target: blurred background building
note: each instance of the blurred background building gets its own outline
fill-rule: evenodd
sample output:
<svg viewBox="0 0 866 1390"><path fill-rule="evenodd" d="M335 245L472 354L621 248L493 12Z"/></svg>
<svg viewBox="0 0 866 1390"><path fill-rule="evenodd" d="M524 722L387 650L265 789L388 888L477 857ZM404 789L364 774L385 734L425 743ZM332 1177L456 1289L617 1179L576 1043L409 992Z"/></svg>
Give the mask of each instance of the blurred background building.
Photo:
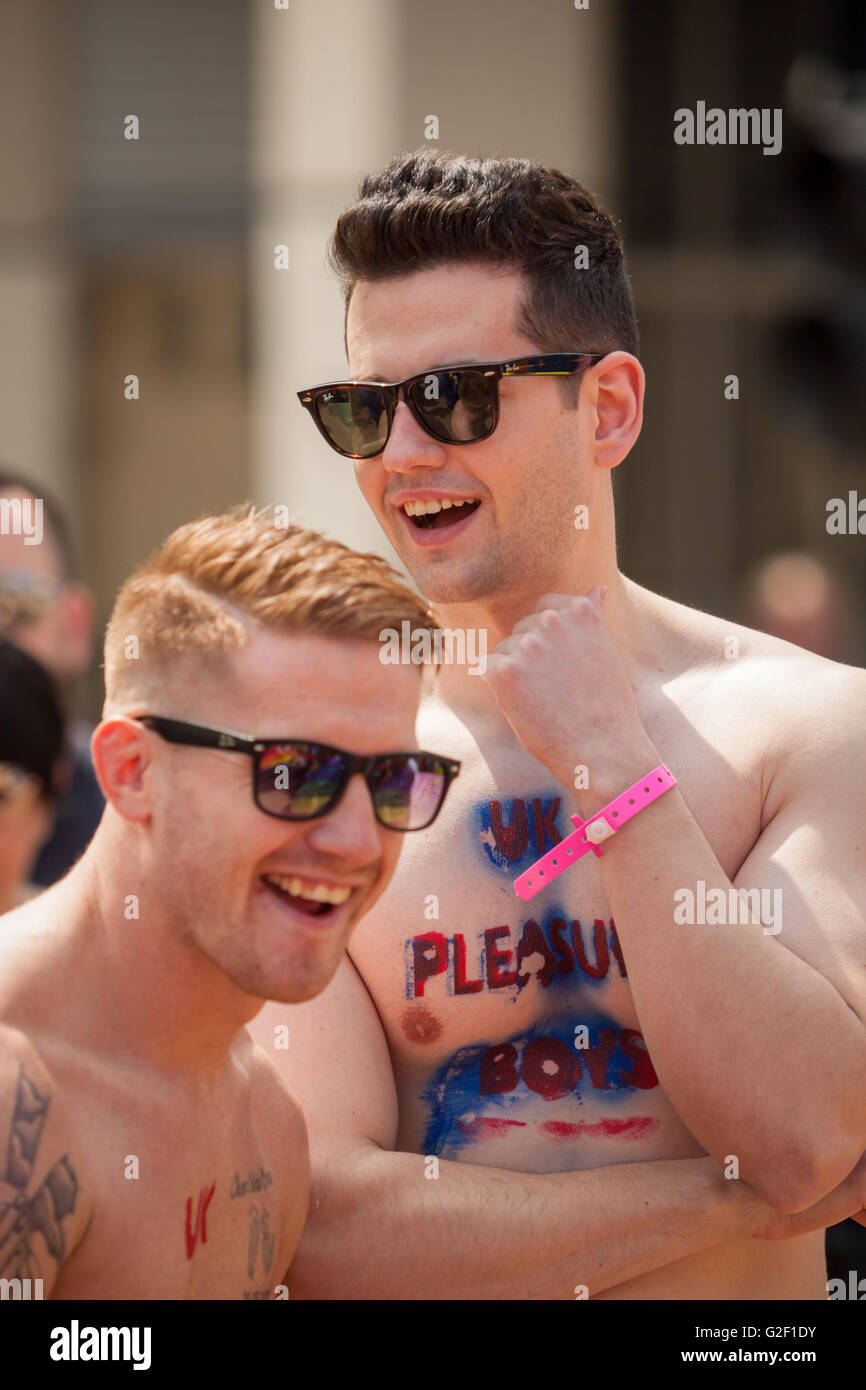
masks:
<svg viewBox="0 0 866 1390"><path fill-rule="evenodd" d="M287 503L301 520L360 547L389 552L354 485L350 467L323 444L294 399L297 388L343 374L342 303L324 262L328 235L364 171L425 142L435 116L440 149L533 156L576 174L619 218L629 257L648 381L644 434L615 478L621 567L636 580L676 599L769 629L847 662L865 662L866 537L827 534L828 500L866 494L866 20L862 0L587 0L436 0L229 0L0 0L0 460L51 488L67 508L102 626L119 582L176 524L244 498ZM675 109L706 106L783 108L783 150L774 156L755 146L678 146L673 139ZM78 714L96 716L101 682L97 671L81 690ZM275 269L275 247L287 247L288 268ZM734 375L739 395L727 399L724 381Z"/></svg>
<svg viewBox="0 0 866 1390"><path fill-rule="evenodd" d="M287 502L301 518L361 547L385 546L344 465L318 437L294 399L296 388L343 372L342 308L324 261L327 237L365 170L423 143L434 115L441 149L538 156L579 176L621 220L636 293L648 387L644 435L616 477L621 564L637 580L680 600L734 617L752 609L748 575L777 552L807 552L847 604L834 652L850 662L866 658L860 599L866 586L866 547L860 535L827 535L826 501L866 487L863 453L866 421L866 23L859 0L728 0L697 6L687 0L606 0L578 10L570 0L436 0L291 0L287 11L266 0L0 0L0 458L49 484L68 507L101 620L128 570L177 523L244 497ZM702 100L720 107L784 108L783 151L772 156L753 146L678 146L673 139L673 112ZM94 713L100 684L94 676L84 702ZM737 376L739 399L725 399L724 380ZM275 269L275 246L288 248L288 269ZM138 140L125 138L128 116L139 118Z"/></svg>

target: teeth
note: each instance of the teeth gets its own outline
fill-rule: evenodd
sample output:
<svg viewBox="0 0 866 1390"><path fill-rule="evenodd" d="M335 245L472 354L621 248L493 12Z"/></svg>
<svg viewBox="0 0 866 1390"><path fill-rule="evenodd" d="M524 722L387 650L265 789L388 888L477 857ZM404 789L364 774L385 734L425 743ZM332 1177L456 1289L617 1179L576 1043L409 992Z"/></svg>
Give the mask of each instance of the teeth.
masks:
<svg viewBox="0 0 866 1390"><path fill-rule="evenodd" d="M347 901L352 890L348 887L330 886L319 883L311 886L299 878L268 874L263 877L291 896L299 897L317 902L339 905Z"/></svg>
<svg viewBox="0 0 866 1390"><path fill-rule="evenodd" d="M405 513L409 516L419 516L435 513L453 507L460 507L478 500L473 498L455 499L444 498L405 502L404 507Z"/></svg>

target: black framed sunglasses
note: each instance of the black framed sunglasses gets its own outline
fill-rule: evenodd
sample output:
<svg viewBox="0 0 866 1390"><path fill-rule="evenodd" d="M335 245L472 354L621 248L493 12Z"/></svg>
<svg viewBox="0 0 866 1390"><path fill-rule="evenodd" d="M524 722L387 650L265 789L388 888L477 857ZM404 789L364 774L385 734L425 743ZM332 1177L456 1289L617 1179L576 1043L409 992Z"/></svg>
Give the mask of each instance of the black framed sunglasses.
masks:
<svg viewBox="0 0 866 1390"><path fill-rule="evenodd" d="M316 741L287 738L259 738L158 716L142 715L135 719L169 743L245 753L253 758L253 799L258 808L271 817L298 822L324 816L338 804L353 774L361 773L368 784L377 821L388 829L406 833L427 828L435 820L444 803L449 786L459 772L461 763L423 750L361 756Z"/></svg>
<svg viewBox="0 0 866 1390"><path fill-rule="evenodd" d="M468 444L487 439L497 427L500 412L499 383L502 377L575 375L608 354L584 353L559 353L525 357L502 363L475 363L431 370L394 383L357 381L320 384L298 393L298 400L310 413L325 441L342 456L364 460L378 456L386 448L398 402L404 401L421 427L435 439L450 444Z"/></svg>

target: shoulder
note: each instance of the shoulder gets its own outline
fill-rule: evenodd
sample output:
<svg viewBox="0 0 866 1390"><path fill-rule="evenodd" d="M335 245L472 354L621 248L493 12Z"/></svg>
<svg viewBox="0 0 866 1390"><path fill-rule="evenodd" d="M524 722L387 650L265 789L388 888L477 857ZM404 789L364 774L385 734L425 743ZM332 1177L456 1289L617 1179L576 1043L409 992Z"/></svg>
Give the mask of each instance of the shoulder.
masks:
<svg viewBox="0 0 866 1390"><path fill-rule="evenodd" d="M0 1023L0 1154L5 1154L5 1165L0 1173L0 1207L5 1219L0 1222L0 1268L9 1279L39 1278L49 1293L66 1259L84 1235L90 1215L90 1191L84 1178L74 1122L58 1084L33 1043L20 1030Z"/></svg>
<svg viewBox="0 0 866 1390"><path fill-rule="evenodd" d="M827 659L778 638L724 618L643 591L653 623L661 629L661 647L669 656L672 676L696 675L721 697L751 699L757 716L769 701L780 723L808 702L816 707L828 697L840 703L844 712L862 700L866 682L866 672Z"/></svg>
<svg viewBox="0 0 866 1390"><path fill-rule="evenodd" d="M773 782L777 806L810 777L818 775L848 784L856 767L862 780L866 764L866 742L862 734L866 704L866 671L834 662L762 632L653 596L656 603L664 606L664 620L677 657L673 664L683 679L700 687L700 698L730 723L748 731L748 740L760 742L767 783Z"/></svg>

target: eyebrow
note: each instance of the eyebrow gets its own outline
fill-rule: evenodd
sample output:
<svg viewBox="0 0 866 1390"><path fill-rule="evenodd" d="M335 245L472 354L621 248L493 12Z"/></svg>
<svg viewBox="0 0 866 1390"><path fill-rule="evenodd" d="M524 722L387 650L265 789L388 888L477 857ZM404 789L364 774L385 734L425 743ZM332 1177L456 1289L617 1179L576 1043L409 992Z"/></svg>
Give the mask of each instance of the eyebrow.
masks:
<svg viewBox="0 0 866 1390"><path fill-rule="evenodd" d="M487 362L489 358L473 355L457 358L450 362L439 362L434 366L423 369L419 372L411 374L414 376L423 375L425 372L448 369L453 367L479 365ZM351 379L359 382L380 383L386 383L388 379L381 375L369 375L371 376L355 377Z"/></svg>

